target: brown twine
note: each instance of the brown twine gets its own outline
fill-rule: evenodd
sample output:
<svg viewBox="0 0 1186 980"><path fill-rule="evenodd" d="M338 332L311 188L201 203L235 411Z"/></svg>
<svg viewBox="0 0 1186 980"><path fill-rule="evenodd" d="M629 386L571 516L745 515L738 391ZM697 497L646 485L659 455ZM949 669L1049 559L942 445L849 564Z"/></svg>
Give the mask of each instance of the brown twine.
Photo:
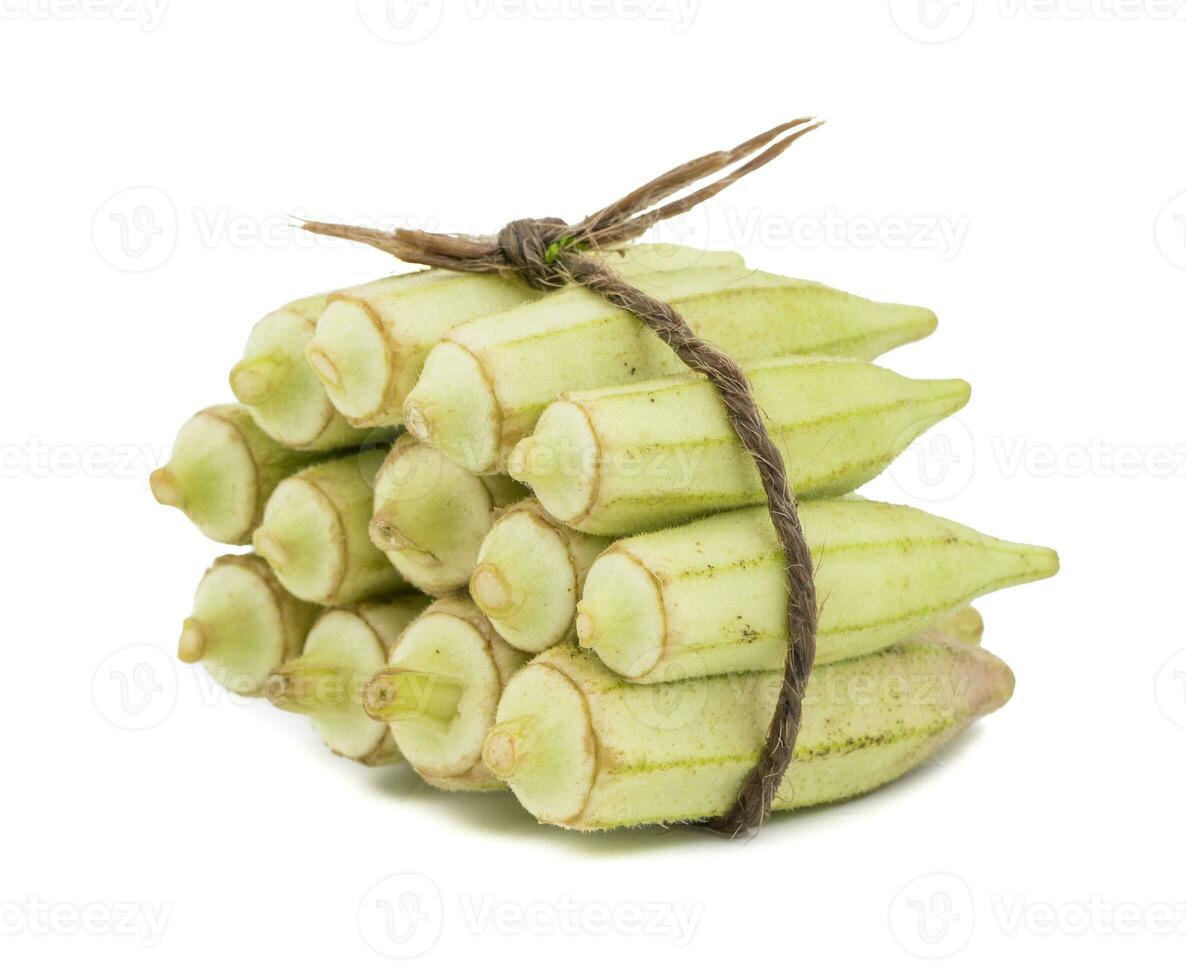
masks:
<svg viewBox="0 0 1186 980"><path fill-rule="evenodd" d="M797 140L823 123L803 117L768 130L730 150L711 153L672 169L574 226L556 218L513 220L494 237L476 237L400 229L389 232L314 221L303 223L307 231L371 245L409 263L474 273L516 273L536 289L554 290L575 282L646 323L691 369L712 381L736 433L758 469L775 531L785 556L788 573L788 652L778 698L761 758L744 782L734 807L725 815L707 822L711 828L732 836L756 830L768 817L775 794L790 763L801 724L803 694L814 662L817 609L810 553L800 525L795 500L780 452L772 441L743 371L731 357L694 334L678 311L628 283L585 251L615 248L633 240L660 221L683 214L779 156ZM695 192L658 207L660 202L695 182L744 159L740 166Z"/></svg>

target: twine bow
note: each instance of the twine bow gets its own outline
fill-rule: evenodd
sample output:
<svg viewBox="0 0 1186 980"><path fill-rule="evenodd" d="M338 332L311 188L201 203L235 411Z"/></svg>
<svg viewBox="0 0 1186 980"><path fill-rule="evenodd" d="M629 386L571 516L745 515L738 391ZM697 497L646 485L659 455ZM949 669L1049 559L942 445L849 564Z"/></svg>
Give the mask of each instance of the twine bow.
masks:
<svg viewBox="0 0 1186 980"><path fill-rule="evenodd" d="M578 283L642 321L664 341L689 368L705 376L719 393L733 428L758 469L773 525L786 560L789 590L787 614L788 652L776 705L761 758L745 780L735 804L726 815L707 822L709 827L732 836L757 830L769 815L774 796L790 763L801 723L804 692L814 662L817 608L810 553L800 525L795 500L780 453L769 434L744 372L731 357L694 334L678 311L627 282L587 252L617 248L637 238L656 223L681 215L778 157L796 141L823 123L802 117L777 126L729 150L708 154L670 170L573 226L557 218L523 219L509 223L495 236L475 237L402 229L386 232L346 225L310 221L302 226L314 233L371 245L405 262L471 273L515 273L536 289L553 290ZM659 203L694 183L740 161L746 161L710 184L666 204Z"/></svg>

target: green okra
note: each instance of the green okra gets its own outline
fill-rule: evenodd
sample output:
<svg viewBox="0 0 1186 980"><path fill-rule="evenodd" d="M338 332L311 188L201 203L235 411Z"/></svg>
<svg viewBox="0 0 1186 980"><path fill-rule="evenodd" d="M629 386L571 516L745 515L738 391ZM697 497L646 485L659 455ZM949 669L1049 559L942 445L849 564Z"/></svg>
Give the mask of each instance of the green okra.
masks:
<svg viewBox="0 0 1186 980"><path fill-rule="evenodd" d="M264 689L270 701L279 708L308 716L328 747L336 754L370 765L382 765L402 759L387 726L370 718L362 709L361 696L365 683L388 662L388 656L403 630L427 607L427 599L411 596L385 602L366 602L355 607L325 610L310 630L301 655L270 672Z"/></svg>
<svg viewBox="0 0 1186 980"><path fill-rule="evenodd" d="M376 673L364 691L363 704L370 717L389 724L399 749L419 775L432 785L445 790L480 791L505 789L502 783L491 775L481 760L482 744L495 719L498 702L507 681L526 663L527 655L502 641L469 598L459 595L438 599L405 631L393 649L388 667Z"/></svg>
<svg viewBox="0 0 1186 980"><path fill-rule="evenodd" d="M531 487L552 517L591 534L621 536L665 527L707 514L760 503L765 497L756 468L737 438L718 394L705 378L684 376L564 395L544 411L532 435L518 443L508 461L509 475ZM790 357L743 364L769 432L780 449L798 498L842 496L876 476L920 433L965 405L971 389L961 380L916 381L858 360Z"/></svg>
<svg viewBox="0 0 1186 980"><path fill-rule="evenodd" d="M397 440L376 477L370 532L373 543L384 552L406 581L428 594L443 595L466 588L482 540L494 522L496 510L523 498L527 490L505 476L478 476L461 467L438 451L405 434Z"/></svg>
<svg viewBox="0 0 1186 980"><path fill-rule="evenodd" d="M504 311L539 298L541 294L513 276L461 274L442 270L430 270L389 278L331 294L307 349L308 362L321 380L332 403L355 426L395 425L401 423L403 402L419 374L428 352L451 328L473 318ZM742 259L733 253L704 253L682 247L644 245L606 254L606 261L625 274L639 274L713 264L742 265Z"/></svg>
<svg viewBox="0 0 1186 980"><path fill-rule="evenodd" d="M785 661L787 593L784 559L765 508L748 508L708 518L676 528L620 540L595 561L586 579L575 624L580 645L592 648L613 672L642 683L779 667ZM819 615L816 662L824 664L869 653L932 626L977 595L1054 575L1059 559L1051 549L1003 541L910 507L851 499L802 502L798 513L813 556Z"/></svg>
<svg viewBox="0 0 1186 980"><path fill-rule="evenodd" d="M780 671L695 679L649 687L632 684L615 675L588 652L562 646L540 655L511 680L498 707L497 724L487 737L482 757L490 771L506 780L523 806L541 822L581 830L697 820L725 814L736 800L742 783L759 759L782 679ZM982 649L933 633L860 658L817 668L808 683L802 724L791 764L773 800L774 810L789 810L849 799L880 787L923 763L978 718L1003 706L1012 695L1015 680L1007 665Z"/></svg>
<svg viewBox="0 0 1186 980"><path fill-rule="evenodd" d="M320 609L287 593L263 558L249 554L221 556L206 572L197 587L191 615L185 620L178 644L178 658L187 663L201 663L218 683L234 693L247 696L258 695L269 672L297 656Z"/></svg>
<svg viewBox="0 0 1186 980"><path fill-rule="evenodd" d="M354 429L334 407L305 358L305 348L313 337L316 321L327 306L327 295L317 295L293 302L263 318L252 330L243 357L230 372L230 385L238 401L247 407L261 429L283 445L304 450L324 450L361 444L374 434Z"/></svg>
<svg viewBox="0 0 1186 980"><path fill-rule="evenodd" d="M237 405L219 405L199 411L178 432L169 462L150 475L150 488L157 502L180 509L205 536L225 544L247 544L261 519L267 501L279 482L301 468L324 457L287 449L262 432L244 407Z"/></svg>
<svg viewBox="0 0 1186 980"><path fill-rule="evenodd" d="M267 503L262 523L252 537L256 552L269 562L283 586L299 598L324 605L349 604L403 590L407 587L384 554L373 545L368 535L374 480L386 454L386 449L374 449L341 457L304 469L280 483Z"/></svg>
<svg viewBox="0 0 1186 980"><path fill-rule="evenodd" d="M502 513L482 542L470 584L470 594L500 635L516 648L537 653L567 640L572 633L577 601L586 576L595 558L611 543L610 539L594 537L572 529L551 518L536 499L530 498Z"/></svg>
<svg viewBox="0 0 1186 980"><path fill-rule="evenodd" d="M403 406L408 430L474 472L504 471L511 448L531 432L545 408L564 392L627 384L687 371L664 342L632 316L586 290L566 290L511 311L481 318L455 328L429 353L422 375ZM674 305L698 334L740 359L806 354L870 358L899 345L929 335L936 325L934 314L923 308L871 302L818 284L744 269L707 268L634 280L649 295Z"/></svg>

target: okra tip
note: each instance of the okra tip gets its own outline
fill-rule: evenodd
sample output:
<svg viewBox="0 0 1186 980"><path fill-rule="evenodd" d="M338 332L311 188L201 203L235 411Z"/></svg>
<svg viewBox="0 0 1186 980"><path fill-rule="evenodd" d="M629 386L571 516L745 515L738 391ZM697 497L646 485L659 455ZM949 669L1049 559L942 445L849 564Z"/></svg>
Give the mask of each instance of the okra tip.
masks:
<svg viewBox="0 0 1186 980"><path fill-rule="evenodd" d="M205 632L200 621L193 617L184 619L182 630L178 644L178 657L182 662L191 664L199 662L205 654L206 648Z"/></svg>
<svg viewBox="0 0 1186 980"><path fill-rule="evenodd" d="M151 472L149 479L150 489L156 501L163 505L183 509L186 505L186 498L178 478L166 465Z"/></svg>
<svg viewBox="0 0 1186 980"><path fill-rule="evenodd" d="M287 366L268 356L246 358L238 362L232 369L229 375L230 386L237 400L242 404L250 406L260 405L269 400L276 392L288 371Z"/></svg>

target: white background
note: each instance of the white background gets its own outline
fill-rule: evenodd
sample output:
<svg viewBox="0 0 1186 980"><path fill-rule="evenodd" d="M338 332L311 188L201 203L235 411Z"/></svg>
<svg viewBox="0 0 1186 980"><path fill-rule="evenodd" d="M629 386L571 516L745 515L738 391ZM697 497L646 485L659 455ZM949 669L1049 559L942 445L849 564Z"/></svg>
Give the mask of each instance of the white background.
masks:
<svg viewBox="0 0 1186 980"><path fill-rule="evenodd" d="M1183 291L1186 280L1186 132L1180 115L1186 5L1155 0L776 2L628 0L428 0L401 29L373 2L308 2L0 0L0 270L5 286L0 533L4 548L0 967L8 976L361 975L420 968L470 975L720 976L743 968L778 974L1001 977L1002 972L1167 975L1186 950L1182 831L1186 698L1181 554L1186 553ZM426 790L408 771L366 771L328 756L302 719L227 699L171 657L199 573L221 549L150 500L145 478L192 410L230 397L224 380L256 318L292 297L385 274L390 262L361 248L313 241L287 227L287 214L480 232L522 215L580 216L669 166L803 112L827 115L831 124L664 236L744 251L753 265L939 311L938 334L885 360L915 377L965 376L975 384L971 406L869 490L1013 538L1057 546L1064 562L1058 579L985 599L986 643L1017 671L1017 697L927 769L864 801L773 821L755 842L731 845L690 831L579 836L535 825L509 795L467 799ZM393 947L374 926L382 899L412 913L414 942ZM134 904L133 934L103 919Z"/></svg>

